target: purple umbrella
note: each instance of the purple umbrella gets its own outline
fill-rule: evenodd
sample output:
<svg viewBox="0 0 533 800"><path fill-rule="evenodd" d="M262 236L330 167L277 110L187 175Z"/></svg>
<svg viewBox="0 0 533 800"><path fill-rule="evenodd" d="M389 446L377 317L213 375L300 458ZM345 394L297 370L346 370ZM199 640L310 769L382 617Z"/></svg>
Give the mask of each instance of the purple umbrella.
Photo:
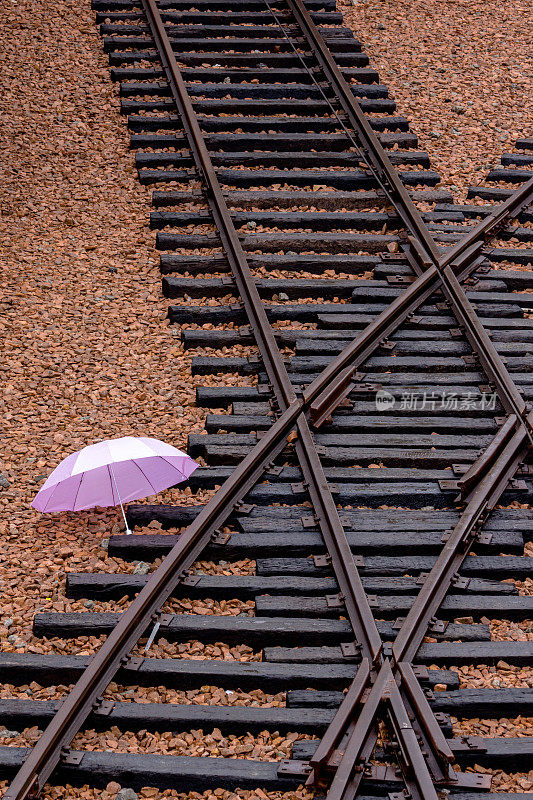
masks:
<svg viewBox="0 0 533 800"><path fill-rule="evenodd" d="M64 459L51 474L36 496L32 505L41 512L78 511L98 506L105 507L120 504L126 525L126 532L130 533L122 503L155 494L188 478L199 465L181 450L153 438L124 437L119 439L107 440L88 446Z"/></svg>

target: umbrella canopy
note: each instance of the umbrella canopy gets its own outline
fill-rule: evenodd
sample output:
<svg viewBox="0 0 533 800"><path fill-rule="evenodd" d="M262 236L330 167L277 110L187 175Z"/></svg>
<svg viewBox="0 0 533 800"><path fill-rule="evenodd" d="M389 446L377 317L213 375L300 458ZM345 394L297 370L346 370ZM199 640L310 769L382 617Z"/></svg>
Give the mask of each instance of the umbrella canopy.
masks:
<svg viewBox="0 0 533 800"><path fill-rule="evenodd" d="M32 505L38 510L44 512L77 511L99 506L106 507L155 494L188 478L199 465L181 450L153 438L143 437L124 437L119 439L107 440L88 446L64 459L51 474L34 499Z"/></svg>

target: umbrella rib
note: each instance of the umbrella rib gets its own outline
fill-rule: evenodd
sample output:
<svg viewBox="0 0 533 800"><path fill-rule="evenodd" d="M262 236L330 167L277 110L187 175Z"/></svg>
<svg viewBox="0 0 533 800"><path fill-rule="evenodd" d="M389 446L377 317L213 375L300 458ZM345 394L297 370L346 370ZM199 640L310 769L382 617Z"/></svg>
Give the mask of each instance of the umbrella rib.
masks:
<svg viewBox="0 0 533 800"><path fill-rule="evenodd" d="M182 480L186 480L184 473L172 464L168 460L165 456L160 456L161 459L178 471L182 476ZM196 464L197 468L198 464ZM188 456L185 457L188 458Z"/></svg>
<svg viewBox="0 0 533 800"><path fill-rule="evenodd" d="M113 472L111 470L111 463L106 464L109 477L111 489L111 497L114 502L115 499L115 488L116 490L116 494L118 503L122 502L118 491L118 487L116 483L116 479ZM117 501L112 504L115 506L117 505Z"/></svg>
<svg viewBox="0 0 533 800"><path fill-rule="evenodd" d="M74 512L76 509L76 505L78 496L81 486L84 477L86 473L82 471L80 481L77 488L72 509Z"/></svg>
<svg viewBox="0 0 533 800"><path fill-rule="evenodd" d="M157 491L145 473L135 459L133 462L138 469L151 487L154 493L157 494Z"/></svg>

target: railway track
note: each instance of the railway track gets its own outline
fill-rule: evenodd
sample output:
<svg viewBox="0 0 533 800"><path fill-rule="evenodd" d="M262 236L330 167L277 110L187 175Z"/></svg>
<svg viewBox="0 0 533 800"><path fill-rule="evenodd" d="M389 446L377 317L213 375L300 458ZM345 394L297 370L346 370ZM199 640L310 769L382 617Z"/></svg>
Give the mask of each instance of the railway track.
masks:
<svg viewBox="0 0 533 800"><path fill-rule="evenodd" d="M133 598L122 613L36 614L34 632L45 637L107 636L92 660L80 655L0 654L0 679L49 685L76 682L63 701L0 700L4 719L16 730L35 723L45 732L32 749L0 747L0 770L13 779L4 797L15 800L38 794L47 782L205 790L247 788L289 791L304 782L325 790L330 800L367 796L434 798L444 789L464 798L490 788L490 777L474 765L521 772L531 764L533 739L462 737L452 718L498 718L532 710L531 689L461 689L454 665L531 663L531 641L493 641L488 619L531 620L532 601L513 584L532 573L523 545L532 539L533 514L526 506L531 489L533 296L531 278L532 140L523 140L470 196L470 204L455 205L430 163L330 0L237 3L232 0L93 0L130 129L141 182L155 186L152 223L160 250L163 286L186 347L201 349L191 362L194 376L210 375L210 386L197 388L197 402L209 409L205 435L190 435L189 453L204 462L191 479L193 489L218 490L203 506L130 505L130 524L143 527L155 522L171 533L111 537L108 553L126 560L162 561L152 574L68 574L69 596L108 601ZM298 734L290 757L279 760L87 751L70 746L75 736L87 728L154 731L218 730L221 737L272 730ZM283 705L250 707L123 702L105 695L112 679L127 686L162 686L285 693ZM179 645L190 640L251 648L252 661L180 658ZM244 603L240 615L177 613L172 602L197 598ZM170 658L151 657L153 636L170 642ZM219 568L241 559L249 560L241 574Z"/></svg>

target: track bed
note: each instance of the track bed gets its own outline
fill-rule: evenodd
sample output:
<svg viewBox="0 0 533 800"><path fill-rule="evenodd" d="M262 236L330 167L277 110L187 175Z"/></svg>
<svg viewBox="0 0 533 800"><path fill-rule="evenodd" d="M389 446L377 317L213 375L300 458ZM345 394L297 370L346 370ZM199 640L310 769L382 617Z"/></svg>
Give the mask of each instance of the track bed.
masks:
<svg viewBox="0 0 533 800"><path fill-rule="evenodd" d="M110 537L109 557L137 563L135 573L68 573L67 595L94 603L87 613L37 613L34 634L68 643L83 637L108 637L91 662L85 654L0 654L0 681L53 687L78 682L66 700L0 699L3 724L17 731L36 725L44 734L31 753L20 747L0 747L0 774L15 779L4 797L19 800L46 783L103 786L112 780L124 786L203 792L212 789L290 791L308 780L326 787L330 799L403 793L430 800L442 788L465 800L490 788L489 771L525 772L532 763L533 737L465 737L469 720L532 715L532 687L477 688L458 667L528 667L532 658L530 577L533 539L531 428L533 326L531 140L523 140L469 197L469 204L455 205L367 57L331 1L239 4L234 0L93 1L130 132L141 183L154 186L152 222L161 254L163 289L184 347L194 350L191 369L198 381L197 404L208 409L205 434L191 434L188 453L202 463L190 481L192 501L179 506L132 504L127 513L135 535ZM133 747L115 753L87 747L91 730L127 732ZM135 702L134 686L181 691L175 701ZM193 756L186 734L215 731L217 745ZM163 752L143 751L145 733L171 734L172 745ZM218 703L184 697L204 687L216 688ZM279 745L253 748L260 737ZM227 698L245 692L242 705Z"/></svg>

